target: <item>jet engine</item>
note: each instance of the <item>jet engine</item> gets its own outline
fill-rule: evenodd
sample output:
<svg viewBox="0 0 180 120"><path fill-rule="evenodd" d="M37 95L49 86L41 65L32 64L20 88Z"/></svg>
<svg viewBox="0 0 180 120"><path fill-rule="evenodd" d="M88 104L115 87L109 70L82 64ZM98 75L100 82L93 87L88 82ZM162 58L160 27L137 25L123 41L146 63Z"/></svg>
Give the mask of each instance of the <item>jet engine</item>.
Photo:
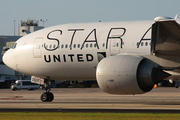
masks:
<svg viewBox="0 0 180 120"><path fill-rule="evenodd" d="M141 94L149 91L153 88L154 84L156 84L160 82L165 78L170 76L171 75L163 71L163 68L154 62L146 58L140 56L122 55L118 55L116 56L112 56L102 59L99 63L97 67L96 74L97 81L100 88L105 92L112 94Z"/></svg>

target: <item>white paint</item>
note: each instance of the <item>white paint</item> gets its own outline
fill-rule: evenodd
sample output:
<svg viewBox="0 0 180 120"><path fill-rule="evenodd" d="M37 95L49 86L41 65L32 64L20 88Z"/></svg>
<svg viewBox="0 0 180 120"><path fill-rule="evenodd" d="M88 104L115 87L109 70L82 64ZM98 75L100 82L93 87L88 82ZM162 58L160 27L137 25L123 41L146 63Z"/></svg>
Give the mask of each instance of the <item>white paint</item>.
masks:
<svg viewBox="0 0 180 120"><path fill-rule="evenodd" d="M137 21L133 22L126 22L96 23L70 24L61 25L48 28L29 34L23 37L16 41L17 45L15 49L11 49L6 52L3 57L4 63L11 68L20 72L31 76L35 76L41 78L48 78L55 80L96 80L96 69L98 62L97 54L100 53L104 54L105 52L106 57L113 55L130 54L143 55L150 56L150 40L148 41L141 41L139 48L137 48L137 44L141 39L146 32L151 26L155 22L151 21ZM151 29L143 38L151 39ZM121 49L121 38L123 42ZM45 62L45 56L47 61L52 61L50 62ZM98 46L95 41L95 40L97 40ZM49 51L45 49L46 46ZM93 55L93 61L91 59ZM58 45L58 40L59 42L59 48ZM146 42L148 43L146 47ZM118 42L118 47L116 46ZM95 44L97 45L94 47Z"/></svg>

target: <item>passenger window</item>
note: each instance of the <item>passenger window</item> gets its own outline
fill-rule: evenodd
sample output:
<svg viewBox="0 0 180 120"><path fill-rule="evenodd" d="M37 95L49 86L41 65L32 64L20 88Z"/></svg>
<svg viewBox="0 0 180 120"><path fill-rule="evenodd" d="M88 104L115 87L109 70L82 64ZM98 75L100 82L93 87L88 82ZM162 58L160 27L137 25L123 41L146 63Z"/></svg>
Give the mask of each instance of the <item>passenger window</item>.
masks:
<svg viewBox="0 0 180 120"><path fill-rule="evenodd" d="M52 47L55 48L55 45Z"/></svg>
<svg viewBox="0 0 180 120"><path fill-rule="evenodd" d="M82 46L83 49L84 45L84 43Z"/></svg>
<svg viewBox="0 0 180 120"><path fill-rule="evenodd" d="M151 42L149 44L151 47Z"/></svg>
<svg viewBox="0 0 180 120"><path fill-rule="evenodd" d="M94 45L95 49L96 47L96 42Z"/></svg>
<svg viewBox="0 0 180 120"><path fill-rule="evenodd" d="M137 42L137 46L139 46L139 42Z"/></svg>
<svg viewBox="0 0 180 120"><path fill-rule="evenodd" d="M143 42L142 41L141 46L143 46Z"/></svg>
<svg viewBox="0 0 180 120"><path fill-rule="evenodd" d="M104 47L106 45L103 43L102 47Z"/></svg>
<svg viewBox="0 0 180 120"><path fill-rule="evenodd" d="M62 44L61 47L62 48L65 46Z"/></svg>
<svg viewBox="0 0 180 120"><path fill-rule="evenodd" d="M51 48L53 46L51 45L48 47Z"/></svg>
<svg viewBox="0 0 180 120"><path fill-rule="evenodd" d="M88 48L88 44L86 44L86 48Z"/></svg>
<svg viewBox="0 0 180 120"><path fill-rule="evenodd" d="M78 44L78 48L80 48L80 44Z"/></svg>
<svg viewBox="0 0 180 120"><path fill-rule="evenodd" d="M76 48L76 44L74 44L74 48Z"/></svg>
<svg viewBox="0 0 180 120"><path fill-rule="evenodd" d="M91 49L92 48L92 44L90 44Z"/></svg>
<svg viewBox="0 0 180 120"><path fill-rule="evenodd" d="M67 43L65 47L68 48L68 47Z"/></svg>
<svg viewBox="0 0 180 120"><path fill-rule="evenodd" d="M147 47L148 43L148 42L146 42L145 44Z"/></svg>

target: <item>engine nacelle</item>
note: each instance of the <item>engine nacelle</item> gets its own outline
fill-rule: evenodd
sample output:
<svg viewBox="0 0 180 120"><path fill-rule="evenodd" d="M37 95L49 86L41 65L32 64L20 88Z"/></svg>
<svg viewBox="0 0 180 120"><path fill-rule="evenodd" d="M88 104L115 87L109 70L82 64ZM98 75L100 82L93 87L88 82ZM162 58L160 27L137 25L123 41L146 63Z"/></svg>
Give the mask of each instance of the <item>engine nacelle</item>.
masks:
<svg viewBox="0 0 180 120"><path fill-rule="evenodd" d="M105 92L112 94L141 94L149 91L153 88L154 84L158 83L165 78L171 75L169 74L164 72L161 67L157 64L143 57L139 56L122 55L118 55L116 56L112 56L105 58L101 60L97 67L96 74L97 81L100 88Z"/></svg>

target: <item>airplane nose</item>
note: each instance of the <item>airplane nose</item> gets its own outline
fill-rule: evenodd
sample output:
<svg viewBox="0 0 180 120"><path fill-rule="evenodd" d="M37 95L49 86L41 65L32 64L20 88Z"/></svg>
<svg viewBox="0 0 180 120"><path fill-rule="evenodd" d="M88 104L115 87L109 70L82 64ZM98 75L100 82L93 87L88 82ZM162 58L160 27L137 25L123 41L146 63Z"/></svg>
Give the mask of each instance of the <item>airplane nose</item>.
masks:
<svg viewBox="0 0 180 120"><path fill-rule="evenodd" d="M3 56L3 61L5 64L6 65L12 69L16 70L15 69L15 58L11 51L9 50L5 52Z"/></svg>

